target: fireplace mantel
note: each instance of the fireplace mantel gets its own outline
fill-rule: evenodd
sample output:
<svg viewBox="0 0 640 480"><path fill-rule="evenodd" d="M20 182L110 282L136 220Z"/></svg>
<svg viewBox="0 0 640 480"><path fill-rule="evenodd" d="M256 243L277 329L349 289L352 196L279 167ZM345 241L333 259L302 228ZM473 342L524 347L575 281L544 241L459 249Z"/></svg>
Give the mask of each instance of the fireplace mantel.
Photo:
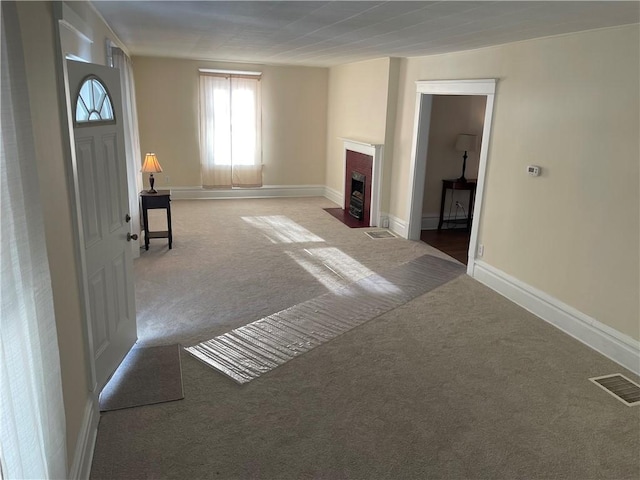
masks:
<svg viewBox="0 0 640 480"><path fill-rule="evenodd" d="M374 144L352 139L342 138L344 146L343 161L343 166L342 171L346 172L346 154L347 150L368 155L373 157L372 168L371 191L371 203L369 225L378 227L381 226L380 209L382 181L382 171L383 153L384 145L380 144ZM345 191L347 179L343 172L343 181L342 192ZM343 208L348 209L348 199L344 198Z"/></svg>

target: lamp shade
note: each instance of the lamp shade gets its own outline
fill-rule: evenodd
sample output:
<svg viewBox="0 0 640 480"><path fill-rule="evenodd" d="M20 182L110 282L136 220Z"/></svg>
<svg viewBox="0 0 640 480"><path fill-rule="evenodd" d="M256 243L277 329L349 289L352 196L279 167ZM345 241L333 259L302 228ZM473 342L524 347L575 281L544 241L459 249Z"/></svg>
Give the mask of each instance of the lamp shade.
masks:
<svg viewBox="0 0 640 480"><path fill-rule="evenodd" d="M155 153L146 153L145 157L141 171L145 173L157 173L162 172L162 168Z"/></svg>
<svg viewBox="0 0 640 480"><path fill-rule="evenodd" d="M458 151L465 151L472 152L476 151L477 145L477 136L468 134L459 134L456 141L455 148Z"/></svg>

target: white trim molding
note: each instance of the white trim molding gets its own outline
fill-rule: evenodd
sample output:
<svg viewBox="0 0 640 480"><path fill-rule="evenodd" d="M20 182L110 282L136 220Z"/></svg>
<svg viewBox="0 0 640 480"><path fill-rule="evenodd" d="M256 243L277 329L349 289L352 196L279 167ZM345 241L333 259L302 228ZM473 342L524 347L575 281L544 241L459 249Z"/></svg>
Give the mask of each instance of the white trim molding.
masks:
<svg viewBox="0 0 640 480"><path fill-rule="evenodd" d="M335 203L343 209L344 201L344 192L339 192L329 187L325 186L324 197Z"/></svg>
<svg viewBox="0 0 640 480"><path fill-rule="evenodd" d="M86 404L80 431L77 439L72 463L69 472L69 478L75 480L80 480L89 479L97 435L98 426L100 415L97 400L91 393Z"/></svg>
<svg viewBox="0 0 640 480"><path fill-rule="evenodd" d="M518 305L634 373L640 376L640 342L610 327L566 304L556 298L529 285L482 261L475 261L473 272L473 277Z"/></svg>
<svg viewBox="0 0 640 480"><path fill-rule="evenodd" d="M261 187L249 188L217 189L205 189L199 186L183 187L162 187L171 191L172 200L218 199L270 198L295 197L324 197L326 193L326 187L323 185L266 185Z"/></svg>
<svg viewBox="0 0 640 480"><path fill-rule="evenodd" d="M416 81L417 88L417 92L423 94L458 95L490 95L494 94L496 81L495 79L457 79L455 80L438 80Z"/></svg>
<svg viewBox="0 0 640 480"><path fill-rule="evenodd" d="M346 138L342 138L344 146L343 159L343 173L344 173L342 193L343 201L341 204L345 211L348 207L345 204L344 193L346 186L346 154L347 150L353 151L373 157L372 168L370 216L369 221L370 226L381 226L380 210L381 198L384 146L381 144L374 144Z"/></svg>
<svg viewBox="0 0 640 480"><path fill-rule="evenodd" d="M428 160L428 144L432 99L433 95L477 95L486 96L486 105L479 161L478 178L469 246L469 260L467 273L472 276L474 262L477 250L479 227L483 205L484 189L488 157L488 150L491 139L491 131L496 85L497 79L458 79L456 80L434 80L416 81L416 98L414 116L414 126L410 170L409 196L410 200L407 214L408 238L412 240L418 240L420 236L426 167Z"/></svg>
<svg viewBox="0 0 640 480"><path fill-rule="evenodd" d="M67 5L65 3L61 3L61 12L59 20L59 23L71 32L78 36L83 41L90 45L94 43L93 38L93 31L89 25L85 22Z"/></svg>
<svg viewBox="0 0 640 480"><path fill-rule="evenodd" d="M389 214L382 214L381 217L382 222L381 224L383 227L388 220L388 228L399 236L403 238L407 239L408 235L408 227L407 223L403 220L393 215Z"/></svg>
<svg viewBox="0 0 640 480"><path fill-rule="evenodd" d="M439 214L427 214L422 216L421 225L421 230L436 230L438 226L439 222Z"/></svg>

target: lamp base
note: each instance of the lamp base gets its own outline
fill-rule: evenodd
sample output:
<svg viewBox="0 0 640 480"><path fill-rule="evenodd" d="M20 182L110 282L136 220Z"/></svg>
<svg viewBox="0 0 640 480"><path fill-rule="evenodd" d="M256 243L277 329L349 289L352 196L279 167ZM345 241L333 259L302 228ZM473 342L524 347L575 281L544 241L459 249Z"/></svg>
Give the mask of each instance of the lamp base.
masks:
<svg viewBox="0 0 640 480"><path fill-rule="evenodd" d="M154 186L155 180L153 174L154 173L150 173L149 181L150 185L150 189L146 191L148 192L146 193L150 193L154 194L158 192L154 189Z"/></svg>
<svg viewBox="0 0 640 480"><path fill-rule="evenodd" d="M467 156L467 151L465 151L463 157L463 161L462 172L461 176L455 181L462 183L466 183L467 181L466 177L465 179L465 175Z"/></svg>

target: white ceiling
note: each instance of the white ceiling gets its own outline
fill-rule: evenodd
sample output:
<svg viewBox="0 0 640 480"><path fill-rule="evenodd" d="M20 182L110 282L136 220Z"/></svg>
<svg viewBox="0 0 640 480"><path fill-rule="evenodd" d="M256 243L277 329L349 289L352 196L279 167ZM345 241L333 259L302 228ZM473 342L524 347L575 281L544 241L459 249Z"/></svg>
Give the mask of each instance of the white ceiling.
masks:
<svg viewBox="0 0 640 480"><path fill-rule="evenodd" d="M640 22L640 3L636 1L616 2L537 1L533 2L509 1L197 1L94 1L93 4L133 55L161 56L205 60L219 60L255 63L329 66L380 57L407 57L447 53L578 31Z"/></svg>

